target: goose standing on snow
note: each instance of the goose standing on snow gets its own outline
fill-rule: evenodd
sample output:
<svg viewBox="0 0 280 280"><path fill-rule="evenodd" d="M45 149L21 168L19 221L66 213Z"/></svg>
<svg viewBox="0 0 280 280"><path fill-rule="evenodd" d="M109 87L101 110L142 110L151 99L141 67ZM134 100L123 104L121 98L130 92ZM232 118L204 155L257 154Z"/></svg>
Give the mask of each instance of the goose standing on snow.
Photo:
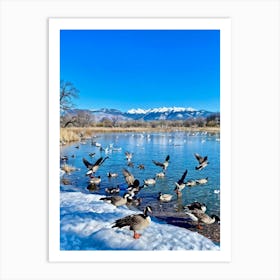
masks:
<svg viewBox="0 0 280 280"><path fill-rule="evenodd" d="M194 154L196 159L198 160L199 164L199 165L194 168L197 170L201 170L206 167L209 163L208 161L208 157L207 156L203 157L196 153Z"/></svg>
<svg viewBox="0 0 280 280"><path fill-rule="evenodd" d="M169 164L169 161L170 157L168 154L164 162L163 163L153 160L151 161L156 165L162 167L164 171L166 170Z"/></svg>
<svg viewBox="0 0 280 280"><path fill-rule="evenodd" d="M186 176L188 172L187 168L186 170L183 174L181 178L176 182L175 183L176 186L174 190L178 196L181 196L181 191L185 188L186 184L186 182L184 182Z"/></svg>
<svg viewBox="0 0 280 280"><path fill-rule="evenodd" d="M132 230L134 233L133 238L135 239L139 239L141 235L135 231L141 230L145 228L150 225L151 222L151 218L149 217L148 212L152 213L152 208L149 206L148 206L144 209L143 213L139 214L130 215L120 219L116 220L112 228L116 227L120 228L128 226L130 230Z"/></svg>
<svg viewBox="0 0 280 280"><path fill-rule="evenodd" d="M198 229L202 229L202 225L201 227L200 223L208 224L212 224L215 222L219 222L220 220L220 218L218 216L214 215L209 216L201 210L197 209L193 209L195 210L190 210L185 212L193 221L197 222L197 227Z"/></svg>
<svg viewBox="0 0 280 280"><path fill-rule="evenodd" d="M102 200L106 202L110 203L117 207L120 206L125 205L127 202L127 198L130 196L129 193L126 193L122 196L113 196L103 197L99 199Z"/></svg>
<svg viewBox="0 0 280 280"><path fill-rule="evenodd" d="M83 157L83 162L88 169L87 173L86 174L86 175L90 175L95 174L98 169L104 162L108 157L105 157L103 160L103 157L101 157L93 164L91 163L84 158Z"/></svg>

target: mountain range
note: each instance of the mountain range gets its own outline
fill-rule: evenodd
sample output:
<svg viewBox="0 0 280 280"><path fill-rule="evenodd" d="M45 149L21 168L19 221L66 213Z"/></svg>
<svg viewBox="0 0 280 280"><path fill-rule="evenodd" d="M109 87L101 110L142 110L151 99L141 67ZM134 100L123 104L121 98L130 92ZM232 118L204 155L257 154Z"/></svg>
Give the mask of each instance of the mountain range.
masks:
<svg viewBox="0 0 280 280"><path fill-rule="evenodd" d="M146 110L140 108L136 109L131 109L126 112L123 112L119 110L115 109L101 108L103 109L92 109L88 110L78 109L71 110L69 113L74 115L79 113L85 113L94 116L96 122L100 121L105 118L107 118L111 120L116 119L119 121L140 120L146 121L163 120L179 120L196 119L200 118L204 119L218 112L212 112L204 110L197 110L192 108L176 107L161 107L159 108L154 108Z"/></svg>

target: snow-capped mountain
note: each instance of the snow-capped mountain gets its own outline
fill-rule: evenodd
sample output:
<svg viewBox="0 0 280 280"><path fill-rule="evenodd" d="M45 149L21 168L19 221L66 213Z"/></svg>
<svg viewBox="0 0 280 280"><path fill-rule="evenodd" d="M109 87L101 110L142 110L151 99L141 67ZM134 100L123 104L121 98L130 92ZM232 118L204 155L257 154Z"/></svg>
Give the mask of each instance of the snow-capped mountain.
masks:
<svg viewBox="0 0 280 280"><path fill-rule="evenodd" d="M112 120L124 121L133 120L154 121L155 120L181 120L202 118L206 118L209 116L214 114L214 112L203 110L198 110L193 108L187 107L161 107L159 108L143 109L139 108L135 109L131 109L126 112L123 112L119 110L106 108L85 110L79 109L72 110L69 114L87 114L92 115L97 122L102 120L105 118Z"/></svg>

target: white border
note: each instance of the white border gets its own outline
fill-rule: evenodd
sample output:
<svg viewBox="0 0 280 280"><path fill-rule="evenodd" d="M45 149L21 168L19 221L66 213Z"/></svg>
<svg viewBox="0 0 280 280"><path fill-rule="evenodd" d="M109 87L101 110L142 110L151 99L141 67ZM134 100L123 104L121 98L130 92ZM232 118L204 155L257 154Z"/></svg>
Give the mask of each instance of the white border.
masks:
<svg viewBox="0 0 280 280"><path fill-rule="evenodd" d="M231 260L231 201L230 197L231 159L231 86L231 20L227 18L123 18L69 19L51 18L49 21L49 124L52 124L49 130L49 260L52 261L82 262L86 261L99 262L110 261L135 262L139 261L176 262L203 262L207 261L216 262L227 262ZM81 29L87 30L92 29L163 29L215 29L220 30L220 90L221 122L221 217L222 225L221 228L221 244L220 251L108 251L60 251L59 202L59 102L58 96L60 81L60 30Z"/></svg>

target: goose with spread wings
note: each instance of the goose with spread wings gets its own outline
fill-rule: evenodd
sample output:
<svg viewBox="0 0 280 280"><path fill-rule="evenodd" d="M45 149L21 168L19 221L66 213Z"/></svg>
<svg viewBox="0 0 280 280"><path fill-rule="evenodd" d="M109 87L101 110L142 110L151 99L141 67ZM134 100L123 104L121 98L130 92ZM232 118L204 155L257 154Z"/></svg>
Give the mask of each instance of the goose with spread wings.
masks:
<svg viewBox="0 0 280 280"><path fill-rule="evenodd" d="M188 170L186 169L181 178L176 182L175 183L176 186L174 190L179 197L181 195L181 191L185 188L186 185L185 178L188 172Z"/></svg>
<svg viewBox="0 0 280 280"><path fill-rule="evenodd" d="M201 156L197 153L194 154L195 157L198 161L199 165L195 167L196 170L200 170L204 168L209 164L208 159L208 157L207 156L203 157Z"/></svg>
<svg viewBox="0 0 280 280"><path fill-rule="evenodd" d="M162 162L164 163L153 160L152 161L154 164L163 168L163 170L166 170L169 164L169 161L170 157L168 154L167 157L166 157L164 162Z"/></svg>
<svg viewBox="0 0 280 280"><path fill-rule="evenodd" d="M100 157L94 164L89 162L89 161L84 158L83 157L83 162L88 169L87 173L85 174L88 175L92 176L92 174L95 174L98 169L104 162L108 157L105 157L103 160L103 157Z"/></svg>

